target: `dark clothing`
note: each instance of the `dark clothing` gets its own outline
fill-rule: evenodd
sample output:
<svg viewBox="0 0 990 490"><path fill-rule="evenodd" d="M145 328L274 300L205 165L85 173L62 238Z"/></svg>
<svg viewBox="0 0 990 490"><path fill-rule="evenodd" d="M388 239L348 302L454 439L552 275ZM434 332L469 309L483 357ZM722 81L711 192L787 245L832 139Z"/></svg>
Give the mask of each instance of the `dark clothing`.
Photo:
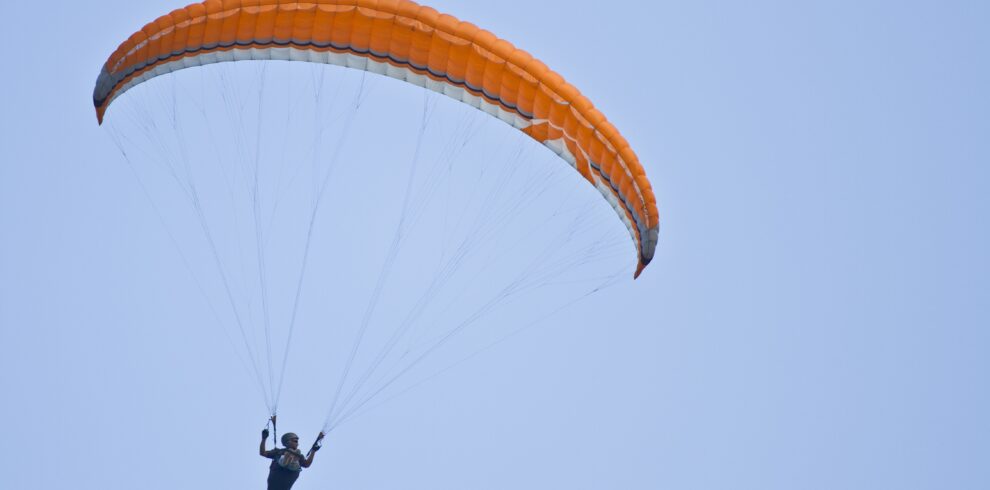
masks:
<svg viewBox="0 0 990 490"><path fill-rule="evenodd" d="M268 490L290 490L292 486L298 477L301 471L301 462L304 458L301 452L292 450L285 448L277 448L266 452L265 457L273 460L270 466L270 471L268 479Z"/></svg>

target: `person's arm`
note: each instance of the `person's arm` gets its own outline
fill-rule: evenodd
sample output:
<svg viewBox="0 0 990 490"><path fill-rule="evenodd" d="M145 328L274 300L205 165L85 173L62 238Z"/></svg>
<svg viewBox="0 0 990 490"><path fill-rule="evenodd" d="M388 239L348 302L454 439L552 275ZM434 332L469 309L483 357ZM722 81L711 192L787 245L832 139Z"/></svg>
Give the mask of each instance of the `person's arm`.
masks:
<svg viewBox="0 0 990 490"><path fill-rule="evenodd" d="M301 467L306 468L310 467L313 462L315 455L319 448L311 449L309 453L308 457L300 462Z"/></svg>
<svg viewBox="0 0 990 490"><path fill-rule="evenodd" d="M310 450L305 460L300 463L303 468L309 468L313 462L316 453L321 447L321 442L325 435L321 432Z"/></svg>
<svg viewBox="0 0 990 490"><path fill-rule="evenodd" d="M266 444L267 439L269 436L269 432L267 428L262 431L262 437L259 448L259 454L263 457L267 457Z"/></svg>

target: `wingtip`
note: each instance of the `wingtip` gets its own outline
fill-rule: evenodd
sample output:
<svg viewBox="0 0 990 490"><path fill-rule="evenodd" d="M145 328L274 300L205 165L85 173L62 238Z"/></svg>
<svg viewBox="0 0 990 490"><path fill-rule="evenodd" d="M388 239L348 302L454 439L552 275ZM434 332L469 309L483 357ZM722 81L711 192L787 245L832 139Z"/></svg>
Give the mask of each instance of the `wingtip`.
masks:
<svg viewBox="0 0 990 490"><path fill-rule="evenodd" d="M639 278L639 277L644 270L647 264L640 262L638 265L637 269L634 274L634 280Z"/></svg>

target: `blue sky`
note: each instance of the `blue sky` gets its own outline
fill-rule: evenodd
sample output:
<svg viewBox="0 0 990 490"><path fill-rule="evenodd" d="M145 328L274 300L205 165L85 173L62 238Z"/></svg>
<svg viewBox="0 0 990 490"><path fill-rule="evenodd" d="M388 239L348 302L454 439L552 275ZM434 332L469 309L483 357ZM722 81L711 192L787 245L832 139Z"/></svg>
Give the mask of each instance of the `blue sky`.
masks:
<svg viewBox="0 0 990 490"><path fill-rule="evenodd" d="M337 430L295 488L504 489L508 488L749 489L976 489L990 486L990 394L988 390L988 205L990 112L987 21L990 7L980 2L614 2L502 1L496 8L476 2L436 1L429 5L482 26L532 52L583 91L623 132L644 163L660 203L661 236L656 260L638 281L625 280L482 353ZM98 1L6 5L14 40L0 86L8 96L0 126L0 382L5 441L0 466L10 488L263 488L267 464L254 453L266 410L194 284L162 223L104 127L97 126L89 98L99 68L115 47L132 32L179 3ZM310 440L322 421L328 388L322 365L340 360L315 337L303 337L287 388L283 424ZM414 102L394 121L397 151L409 151L418 116ZM416 93L385 81L375 81L373 96ZM347 252L355 263L381 256L353 244ZM339 302L331 314L358 318L364 305L348 310ZM357 130L350 152L376 143ZM507 318L520 323L537 311L516 307ZM533 147L535 160L553 160Z"/></svg>

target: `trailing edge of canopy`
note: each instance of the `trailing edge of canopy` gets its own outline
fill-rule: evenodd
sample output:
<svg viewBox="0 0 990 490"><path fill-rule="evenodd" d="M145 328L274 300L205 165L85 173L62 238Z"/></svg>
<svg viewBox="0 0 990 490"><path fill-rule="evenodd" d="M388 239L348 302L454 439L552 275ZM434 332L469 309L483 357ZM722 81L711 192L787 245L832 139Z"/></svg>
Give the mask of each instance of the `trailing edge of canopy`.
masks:
<svg viewBox="0 0 990 490"><path fill-rule="evenodd" d="M156 76L191 67L220 62L244 60L286 60L333 64L385 75L439 92L498 117L556 152L602 193L626 225L637 247L639 259L636 277L653 258L657 241L659 222L655 196L640 161L619 132L578 90L530 54L472 24L406 0L312 0L308 2L281 0L209 0L178 9L151 22L118 47L101 70L94 91L94 104L100 123L111 102L130 88Z"/></svg>

